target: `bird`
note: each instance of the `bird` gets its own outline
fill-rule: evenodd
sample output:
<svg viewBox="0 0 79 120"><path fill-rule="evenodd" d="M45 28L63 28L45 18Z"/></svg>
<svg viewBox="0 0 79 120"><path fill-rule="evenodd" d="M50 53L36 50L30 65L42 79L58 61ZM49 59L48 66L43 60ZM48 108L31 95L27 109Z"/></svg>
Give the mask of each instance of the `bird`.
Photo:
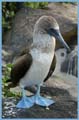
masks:
<svg viewBox="0 0 79 120"><path fill-rule="evenodd" d="M33 37L33 42L30 48L31 49L28 49L26 53L20 56L15 62L12 68L10 75L10 79L7 81L10 82L9 87L16 87L18 84L21 87L22 91L22 96L21 100L17 103L16 107L19 108L29 108L33 106L35 104L42 106L49 106L54 103L55 103L55 101L51 99L46 98L40 95L40 93L41 85L51 76L52 72L50 72L52 67L53 61L56 65L55 60L56 60L55 53L56 40L60 42L67 50L68 51L70 51L70 48L64 40L60 32L59 26L55 18L49 15L43 15L37 20L34 26ZM24 87L25 88L32 86L35 85L37 86L37 90L35 94L32 96L26 96ZM55 67L55 65L53 69L54 71Z"/></svg>

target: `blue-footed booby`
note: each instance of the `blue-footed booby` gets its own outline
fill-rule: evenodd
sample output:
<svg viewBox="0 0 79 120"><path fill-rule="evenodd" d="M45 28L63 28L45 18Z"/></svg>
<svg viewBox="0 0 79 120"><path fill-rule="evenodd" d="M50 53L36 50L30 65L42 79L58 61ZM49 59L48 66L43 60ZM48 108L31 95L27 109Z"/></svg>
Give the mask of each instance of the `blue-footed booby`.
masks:
<svg viewBox="0 0 79 120"><path fill-rule="evenodd" d="M27 52L27 53L19 57L14 64L13 69L12 67L10 79L9 81L12 82L8 85L11 87L15 86L20 85L20 86L22 90L22 98L16 106L18 108L29 108L35 104L37 104L43 106L48 106L54 103L54 101L47 98L41 96L40 93L40 87L44 81L48 78L49 71L51 67L51 64L55 56L55 50L56 40L60 41L67 50L70 51L70 49L69 47L64 40L60 32L58 23L57 22L52 16L41 16L37 21L34 27L33 36L33 43L31 47ZM37 85L37 91L35 95L30 97L28 97L25 95L25 91L24 88L30 86L34 86L32 85Z"/></svg>

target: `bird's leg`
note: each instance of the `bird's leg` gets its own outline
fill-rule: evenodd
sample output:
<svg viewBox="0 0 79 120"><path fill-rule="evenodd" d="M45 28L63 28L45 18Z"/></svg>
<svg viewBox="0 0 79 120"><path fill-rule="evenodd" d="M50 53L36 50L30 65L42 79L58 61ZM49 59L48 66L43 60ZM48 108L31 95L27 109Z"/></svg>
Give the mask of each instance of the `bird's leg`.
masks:
<svg viewBox="0 0 79 120"><path fill-rule="evenodd" d="M20 88L22 89L22 95L24 99L26 96L24 88Z"/></svg>
<svg viewBox="0 0 79 120"><path fill-rule="evenodd" d="M38 85L37 88L36 96L40 96L40 85Z"/></svg>
<svg viewBox="0 0 79 120"><path fill-rule="evenodd" d="M18 108L28 108L32 107L34 103L30 100L30 97L27 97L25 93L24 87L20 88L22 89L22 98L16 106Z"/></svg>
<svg viewBox="0 0 79 120"><path fill-rule="evenodd" d="M35 96L32 97L32 100L37 104L41 106L48 106L54 103L54 101L47 98L42 97L40 94L40 86L42 85L38 85L37 90L37 94L36 92Z"/></svg>

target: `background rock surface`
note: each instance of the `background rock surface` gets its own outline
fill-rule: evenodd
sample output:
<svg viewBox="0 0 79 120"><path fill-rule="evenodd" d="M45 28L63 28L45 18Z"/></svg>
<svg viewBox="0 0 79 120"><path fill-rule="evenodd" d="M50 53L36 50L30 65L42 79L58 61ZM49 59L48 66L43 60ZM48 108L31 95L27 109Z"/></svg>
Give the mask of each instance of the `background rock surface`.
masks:
<svg viewBox="0 0 79 120"><path fill-rule="evenodd" d="M63 4L57 3L50 3L46 9L35 9L27 8L23 8L18 12L17 13L14 20L13 21L12 30L6 34L3 38L3 50L7 52L7 56L4 58L3 56L3 60L5 60L7 62L12 62L13 59L25 49L25 48L30 47L31 44L33 39L32 40L33 31L35 23L39 17L41 17L43 15L50 15L54 17L57 21L60 27L60 30L65 40L70 46L74 44L77 44L77 5L75 4L76 5L71 4L67 4L61 3ZM60 48L60 44L58 42L56 48Z"/></svg>

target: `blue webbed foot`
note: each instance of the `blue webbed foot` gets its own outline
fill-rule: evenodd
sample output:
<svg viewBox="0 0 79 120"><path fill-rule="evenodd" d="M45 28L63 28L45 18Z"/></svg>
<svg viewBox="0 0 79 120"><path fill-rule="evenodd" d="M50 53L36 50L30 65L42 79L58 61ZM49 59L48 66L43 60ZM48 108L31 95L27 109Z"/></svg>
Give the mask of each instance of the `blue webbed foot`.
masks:
<svg viewBox="0 0 79 120"><path fill-rule="evenodd" d="M29 108L33 106L35 104L29 99L31 98L26 97L22 97L22 98L16 106L18 108Z"/></svg>
<svg viewBox="0 0 79 120"><path fill-rule="evenodd" d="M41 106L49 106L54 103L56 102L47 98L45 98L39 95L34 95L36 96L31 97L31 100L37 104Z"/></svg>
<svg viewBox="0 0 79 120"><path fill-rule="evenodd" d="M47 98L45 98L41 96L37 96L36 99L36 104L43 106L49 106L54 103L54 101Z"/></svg>

